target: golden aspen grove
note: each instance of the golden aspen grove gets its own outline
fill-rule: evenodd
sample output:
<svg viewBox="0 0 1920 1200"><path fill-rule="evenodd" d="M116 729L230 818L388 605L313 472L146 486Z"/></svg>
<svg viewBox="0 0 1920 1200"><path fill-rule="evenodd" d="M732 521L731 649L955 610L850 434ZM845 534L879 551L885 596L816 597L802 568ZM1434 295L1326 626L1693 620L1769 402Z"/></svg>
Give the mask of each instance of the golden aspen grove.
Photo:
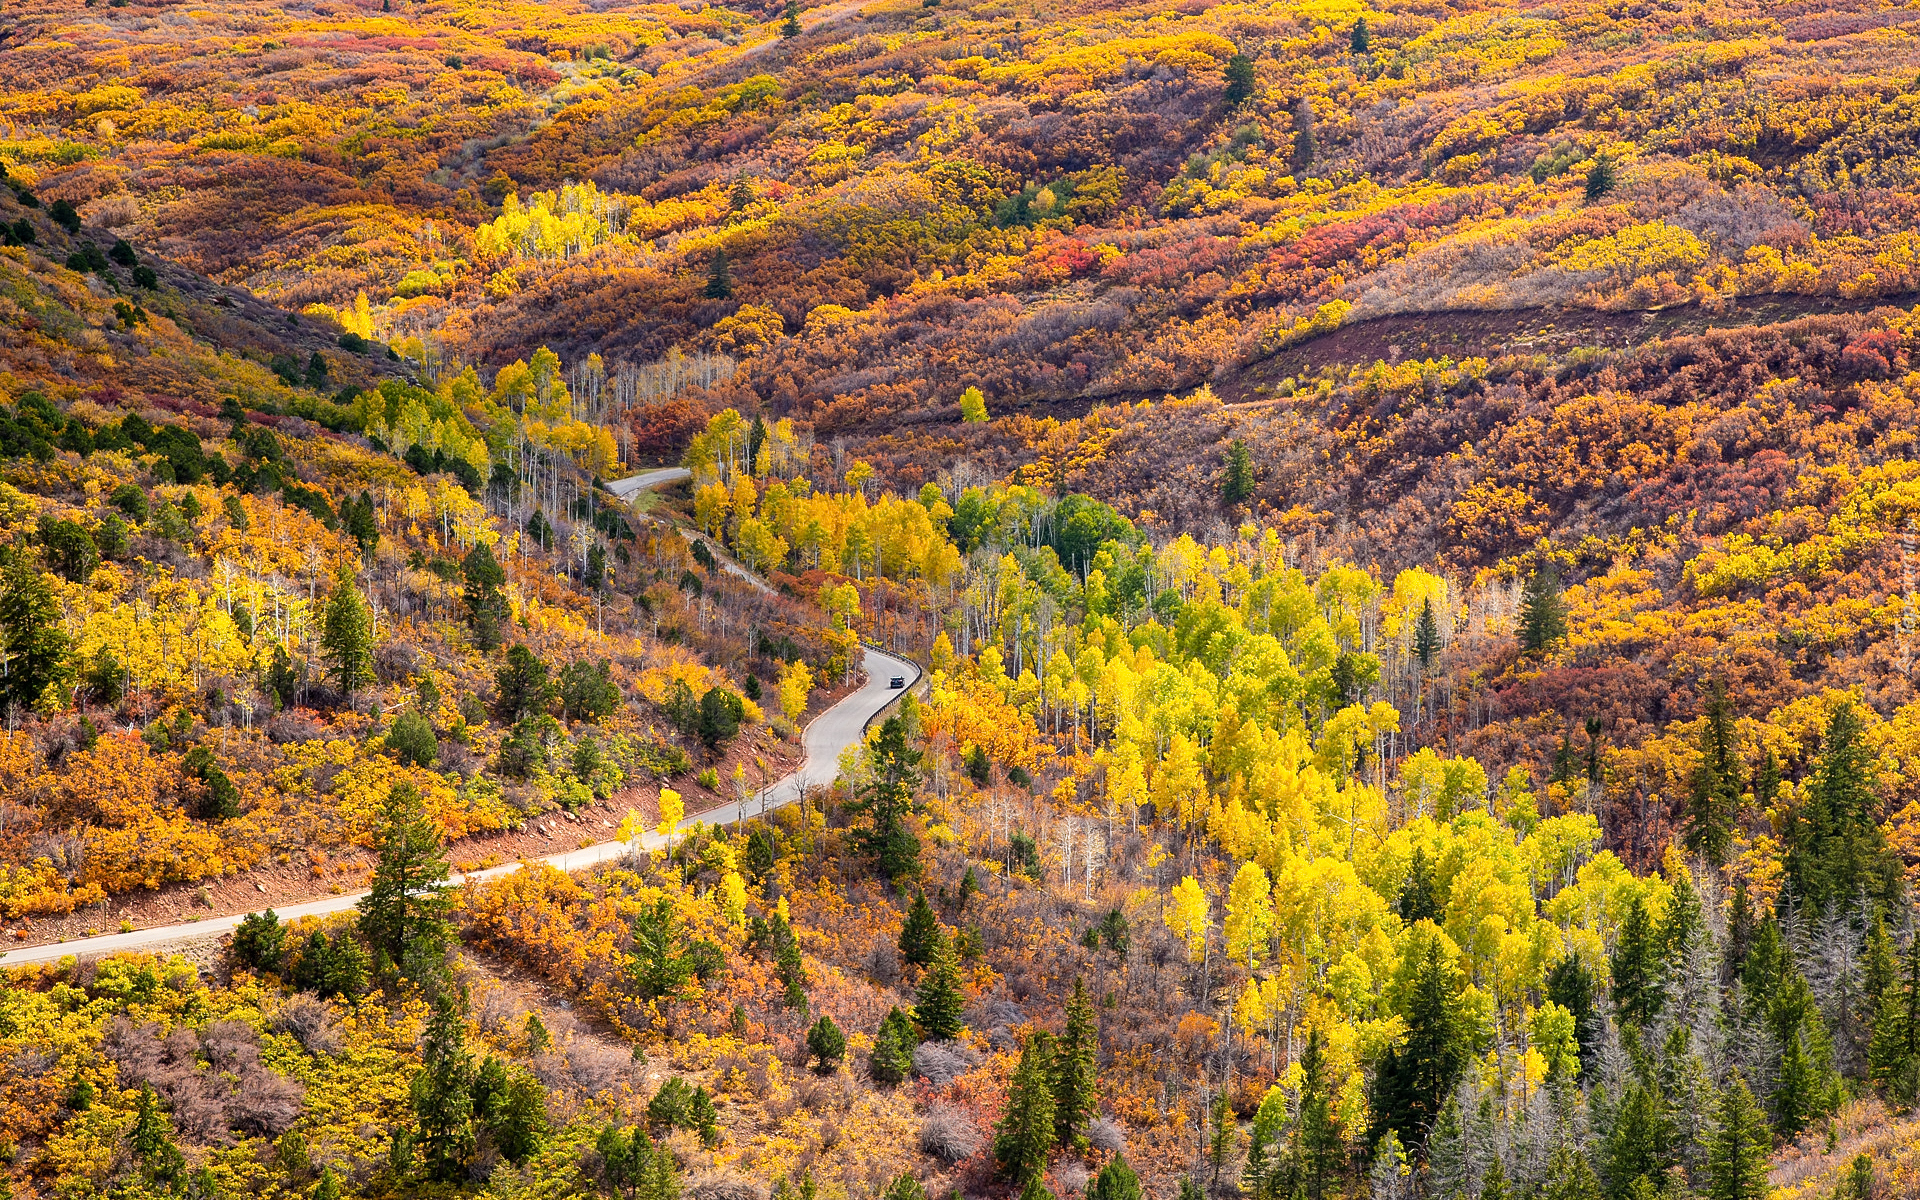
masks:
<svg viewBox="0 0 1920 1200"><path fill-rule="evenodd" d="M1254 0L677 0L5 0L0 48L0 1200L1229 1200L1909 1200L1920 1184L1920 9L1888 0Z"/></svg>

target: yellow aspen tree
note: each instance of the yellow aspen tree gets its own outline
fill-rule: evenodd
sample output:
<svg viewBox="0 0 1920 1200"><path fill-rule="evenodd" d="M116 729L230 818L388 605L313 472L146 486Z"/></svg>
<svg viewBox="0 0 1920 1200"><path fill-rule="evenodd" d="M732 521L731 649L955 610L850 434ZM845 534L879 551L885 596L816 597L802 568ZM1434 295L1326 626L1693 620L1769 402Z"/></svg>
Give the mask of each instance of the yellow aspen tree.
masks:
<svg viewBox="0 0 1920 1200"><path fill-rule="evenodd" d="M1273 923L1270 882L1265 870L1256 863L1248 861L1240 867L1230 887L1224 930L1226 952L1234 961L1243 962L1250 971L1257 967L1265 949Z"/></svg>
<svg viewBox="0 0 1920 1200"><path fill-rule="evenodd" d="M1190 962L1199 962L1204 955L1211 918L1210 902L1197 880L1190 876L1186 876L1173 888L1164 920L1169 930L1187 942Z"/></svg>
<svg viewBox="0 0 1920 1200"><path fill-rule="evenodd" d="M668 847L670 850L673 832L684 816L684 805L681 795L673 789L663 787L660 792L658 806L660 819L656 831L668 840Z"/></svg>

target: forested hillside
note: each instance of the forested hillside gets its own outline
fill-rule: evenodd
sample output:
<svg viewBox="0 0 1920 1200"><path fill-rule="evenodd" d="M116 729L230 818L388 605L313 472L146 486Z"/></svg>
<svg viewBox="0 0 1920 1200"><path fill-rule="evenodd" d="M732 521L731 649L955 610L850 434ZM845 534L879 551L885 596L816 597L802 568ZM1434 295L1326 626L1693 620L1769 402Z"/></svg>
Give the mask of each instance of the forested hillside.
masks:
<svg viewBox="0 0 1920 1200"><path fill-rule="evenodd" d="M15 0L0 35L0 926L36 962L0 970L0 1196L1127 1200L1882 1200L1920 1195L1920 713L1915 551L1920 515L1920 11L1882 3L1176 3L896 0L763 3ZM752 798L802 764L808 722L853 693L867 643L923 666L820 789L770 810ZM159 927L152 953L103 954L85 938ZM534 859L607 842L610 862L570 874ZM662 465L691 477L634 492L616 480ZM286 920L273 910L330 896L350 910ZM451 873L517 862L521 871L449 887Z"/></svg>

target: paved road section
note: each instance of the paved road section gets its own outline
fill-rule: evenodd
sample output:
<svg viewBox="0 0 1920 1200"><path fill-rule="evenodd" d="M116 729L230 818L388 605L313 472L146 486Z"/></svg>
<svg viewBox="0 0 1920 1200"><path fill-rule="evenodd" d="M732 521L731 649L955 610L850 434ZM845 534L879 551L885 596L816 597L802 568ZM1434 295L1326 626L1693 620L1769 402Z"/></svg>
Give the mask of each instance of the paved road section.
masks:
<svg viewBox="0 0 1920 1200"><path fill-rule="evenodd" d="M861 687L815 718L803 732L804 762L799 769L737 805L726 805L683 820L676 828L676 834L703 823L710 825L758 815L794 802L809 789L829 785L837 776L841 752L859 740L870 721L903 692L890 686L891 677L902 677L909 689L918 683L921 669L910 661L866 646L864 657L865 681ZM89 958L219 937L237 928L245 913L7 951L0 959L6 966L55 961L69 955ZM623 857L635 848L632 842L610 841L530 860L573 872ZM366 892L358 892L273 908L282 920L339 913L354 908ZM521 869L519 862L451 877L453 884L497 878ZM666 840L656 832L638 839L642 849L658 849Z"/></svg>
<svg viewBox="0 0 1920 1200"><path fill-rule="evenodd" d="M617 498L625 500L642 491L691 478L691 471L682 467L669 467L652 470L605 483L606 490Z"/></svg>

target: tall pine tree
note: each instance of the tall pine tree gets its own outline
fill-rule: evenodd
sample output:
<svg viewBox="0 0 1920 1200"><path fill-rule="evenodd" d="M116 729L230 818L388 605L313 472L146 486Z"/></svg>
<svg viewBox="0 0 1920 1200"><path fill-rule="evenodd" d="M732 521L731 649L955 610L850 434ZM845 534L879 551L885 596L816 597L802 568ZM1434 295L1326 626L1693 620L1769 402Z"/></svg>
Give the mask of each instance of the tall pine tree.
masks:
<svg viewBox="0 0 1920 1200"><path fill-rule="evenodd" d="M423 1034L422 1066L411 1084L411 1099L418 1131L418 1145L429 1173L434 1179L447 1182L462 1178L475 1146L473 1085L476 1076L465 1046L465 1016L452 989L441 989Z"/></svg>
<svg viewBox="0 0 1920 1200"><path fill-rule="evenodd" d="M1632 899L1622 924L1611 960L1612 996L1620 1021L1645 1027L1657 1016L1664 1002L1662 979L1664 969L1662 941L1641 897L1636 895Z"/></svg>
<svg viewBox="0 0 1920 1200"><path fill-rule="evenodd" d="M1564 638L1567 630L1565 605L1556 568L1549 562L1544 562L1527 580L1523 593L1519 627L1522 650L1531 653L1542 653Z"/></svg>
<svg viewBox="0 0 1920 1200"><path fill-rule="evenodd" d="M373 658L373 627L372 614L354 579L351 569L343 566L335 578L335 585L324 612L321 648L337 687L346 695L350 704L358 688L374 681Z"/></svg>
<svg viewBox="0 0 1920 1200"><path fill-rule="evenodd" d="M1802 804L1798 805L1788 820L1785 868L1796 899L1822 911L1835 904L1851 904L1863 893L1869 901L1891 904L1899 890L1899 863L1888 850L1880 825L1880 802L1874 793L1875 753L1867 743L1859 715L1851 702L1844 702L1835 708L1826 730L1821 757Z"/></svg>
<svg viewBox="0 0 1920 1200"><path fill-rule="evenodd" d="M1074 989L1067 1003L1065 1029L1055 1049L1050 1074L1055 1114L1055 1141L1063 1149L1085 1149L1087 1125L1097 1112L1098 1088L1099 1025L1083 980L1076 977Z"/></svg>
<svg viewBox="0 0 1920 1200"><path fill-rule="evenodd" d="M1403 1014L1408 1029L1405 1038L1388 1051L1375 1077L1375 1139L1389 1128L1398 1133L1404 1145L1424 1144L1428 1131L1455 1086L1471 1052L1468 1032L1460 1011L1455 967L1444 957L1437 940L1430 940L1427 950L1416 969Z"/></svg>
<svg viewBox="0 0 1920 1200"><path fill-rule="evenodd" d="M374 839L378 857L369 893L359 901L359 929L374 952L380 972L418 979L436 976L443 967L451 898L446 889L448 867L441 849L439 827L427 813L419 791L410 783L394 784L383 802Z"/></svg>
<svg viewBox="0 0 1920 1200"><path fill-rule="evenodd" d="M1056 1136L1056 1114L1049 1074L1053 1055L1050 1035L1043 1032L1031 1035L1010 1081L1005 1113L996 1128L993 1152L1002 1177L1017 1188L1023 1188L1043 1173Z"/></svg>
<svg viewBox="0 0 1920 1200"><path fill-rule="evenodd" d="M920 778L918 770L922 755L908 744L906 722L898 715L884 721L878 737L868 750L865 776L847 810L867 817L867 826L856 833L860 845L873 856L882 875L893 880L919 873L919 842L906 823Z"/></svg>
<svg viewBox="0 0 1920 1200"><path fill-rule="evenodd" d="M1692 775L1685 816L1687 848L1717 867L1726 861L1741 794L1739 762L1736 752L1733 710L1723 682L1715 681L1710 687L1698 746L1701 758Z"/></svg>
<svg viewBox="0 0 1920 1200"><path fill-rule="evenodd" d="M1709 1140L1707 1170L1707 1200L1763 1200L1769 1190L1767 1179L1770 1136L1766 1121L1744 1078L1736 1071L1727 1087L1722 1091L1714 1128Z"/></svg>
<svg viewBox="0 0 1920 1200"><path fill-rule="evenodd" d="M964 999L957 955L950 939L940 934L935 943L931 963L919 986L914 1009L914 1020L924 1040L952 1040L964 1028L962 1014Z"/></svg>
<svg viewBox="0 0 1920 1200"><path fill-rule="evenodd" d="M1316 1028L1310 1034L1300 1064L1302 1069L1297 1118L1294 1125L1290 1155L1290 1169L1295 1197L1304 1194L1308 1200L1322 1200L1339 1182L1345 1166L1344 1142L1332 1111L1332 1088L1327 1065L1323 1034Z"/></svg>

